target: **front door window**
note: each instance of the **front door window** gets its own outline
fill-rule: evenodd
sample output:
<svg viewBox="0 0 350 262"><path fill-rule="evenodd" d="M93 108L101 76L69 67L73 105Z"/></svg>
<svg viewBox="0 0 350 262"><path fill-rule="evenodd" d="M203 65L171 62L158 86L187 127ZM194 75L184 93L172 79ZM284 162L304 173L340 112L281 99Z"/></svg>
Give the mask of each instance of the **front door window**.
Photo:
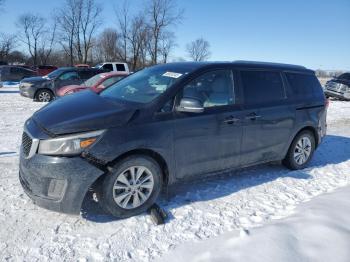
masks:
<svg viewBox="0 0 350 262"><path fill-rule="evenodd" d="M230 105L235 103L234 89L233 74L231 70L217 70L215 71L207 72L192 81L184 87L182 94L182 98L191 98L200 101L204 108L223 106Z"/></svg>

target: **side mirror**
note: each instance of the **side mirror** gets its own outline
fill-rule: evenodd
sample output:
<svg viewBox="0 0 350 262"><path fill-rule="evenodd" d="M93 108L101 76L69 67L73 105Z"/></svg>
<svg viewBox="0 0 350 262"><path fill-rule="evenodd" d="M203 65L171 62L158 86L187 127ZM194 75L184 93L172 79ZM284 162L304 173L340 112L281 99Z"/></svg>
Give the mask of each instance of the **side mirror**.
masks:
<svg viewBox="0 0 350 262"><path fill-rule="evenodd" d="M176 108L178 112L182 112L197 113L202 113L204 110L204 108L202 104L199 100L191 98L182 98L180 102L180 105Z"/></svg>
<svg viewBox="0 0 350 262"><path fill-rule="evenodd" d="M98 85L96 88L99 89L104 89L105 88L103 84Z"/></svg>

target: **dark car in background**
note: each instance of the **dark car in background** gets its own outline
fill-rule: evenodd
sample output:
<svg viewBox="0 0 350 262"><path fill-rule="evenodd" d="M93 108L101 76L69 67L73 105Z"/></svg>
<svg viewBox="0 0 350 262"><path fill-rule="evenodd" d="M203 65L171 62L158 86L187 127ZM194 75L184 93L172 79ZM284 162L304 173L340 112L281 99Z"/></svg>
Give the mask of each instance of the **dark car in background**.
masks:
<svg viewBox="0 0 350 262"><path fill-rule="evenodd" d="M54 99L57 95L58 90L63 87L69 85L77 85L82 83L93 76L102 72L101 70L92 68L84 68L67 67L63 68L60 68L43 77L34 77L25 79L21 81L19 87L21 95L41 102L48 102Z"/></svg>
<svg viewBox="0 0 350 262"><path fill-rule="evenodd" d="M350 102L350 73L344 73L331 80L326 83L324 92L325 92L326 97L331 97L340 99L345 100L349 100Z"/></svg>
<svg viewBox="0 0 350 262"><path fill-rule="evenodd" d="M156 201L161 189L180 181L224 170L235 169L275 161L282 161L285 166L294 170L306 167L326 133L326 121L327 103L322 88L313 71L300 66L280 64L236 61L238 62L195 62L162 64L139 71L121 80L99 93L88 90L56 100L39 110L25 123L20 154L19 177L25 192L39 205L56 211L79 214L84 197L91 187L97 194L99 204L108 212L119 218L135 215L145 211Z"/></svg>
<svg viewBox="0 0 350 262"><path fill-rule="evenodd" d="M34 71L20 66L8 66L4 65L6 66L0 66L0 87L2 87L2 83L5 82L18 82L25 78L35 76L37 75L37 72Z"/></svg>
<svg viewBox="0 0 350 262"><path fill-rule="evenodd" d="M129 74L125 72L121 72L113 71L111 72L103 73L96 75L79 85L70 85L60 88L57 93L58 96L63 96L85 90L89 88L91 90L97 93L101 92L102 90L111 85L115 83L128 75Z"/></svg>
<svg viewBox="0 0 350 262"><path fill-rule="evenodd" d="M36 70L39 76L44 76L56 70L57 68L58 70L58 67L50 65L41 65L37 67Z"/></svg>

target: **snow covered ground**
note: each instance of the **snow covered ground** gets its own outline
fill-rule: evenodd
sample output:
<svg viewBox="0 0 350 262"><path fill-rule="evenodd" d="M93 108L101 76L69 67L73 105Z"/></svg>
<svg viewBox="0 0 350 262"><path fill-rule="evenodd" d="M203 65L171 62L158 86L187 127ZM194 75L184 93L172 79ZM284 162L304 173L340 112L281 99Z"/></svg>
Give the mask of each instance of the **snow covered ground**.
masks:
<svg viewBox="0 0 350 262"><path fill-rule="evenodd" d="M234 246L230 250L239 256L239 250L250 252L255 250L264 236L259 230L272 233L269 242L280 238L273 238L276 229L269 229L273 223L287 223L307 209L302 203L339 188L349 191L350 183L350 102L331 101L329 110L328 123L328 135L315 154L309 168L301 171L290 171L278 165L264 165L177 187L173 192L170 201L161 200L159 204L171 213L170 221L162 226L154 226L149 216L144 215L122 220L116 220L102 212L93 201L87 199L81 216L72 216L52 212L35 206L23 192L18 180L18 155L23 123L32 113L44 105L19 96L17 88L0 88L0 226L0 261L41 261L49 259L55 261L95 261L116 260L149 261L154 259L163 260L173 252L180 250L181 246L213 240L222 237L224 242L228 233L245 229L253 232L251 242L256 244L249 251L249 245L227 243ZM348 244L350 231L347 229L348 238L334 238L331 233L329 243ZM342 205L340 198L332 198L334 207L344 208L344 212L350 213L349 205ZM339 229L345 221L350 223L350 217L345 216L339 222ZM322 206L323 196L311 201L310 205L315 201ZM297 239L287 238L291 248ZM345 259L350 261L349 253L344 253ZM286 227L286 234L291 230ZM327 231L321 233L327 235Z"/></svg>
<svg viewBox="0 0 350 262"><path fill-rule="evenodd" d="M350 199L350 187L346 187L329 194L325 194L309 202L300 204L296 209L294 215L282 220L276 220L263 227L256 228L249 230L235 230L202 242L179 247L161 259L168 262L193 261L199 261L203 262L210 261L239 261L250 262L254 261L258 262L265 261L274 262L315 261L341 261L348 262L350 258L350 251L349 247L350 239L350 225L349 221Z"/></svg>

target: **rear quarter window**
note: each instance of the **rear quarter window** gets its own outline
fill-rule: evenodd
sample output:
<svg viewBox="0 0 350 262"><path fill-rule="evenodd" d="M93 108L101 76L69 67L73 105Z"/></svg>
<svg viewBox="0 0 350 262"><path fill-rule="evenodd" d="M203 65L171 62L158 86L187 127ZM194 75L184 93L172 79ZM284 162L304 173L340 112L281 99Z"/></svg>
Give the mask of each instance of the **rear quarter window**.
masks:
<svg viewBox="0 0 350 262"><path fill-rule="evenodd" d="M323 98L324 96L322 88L320 83L316 77L316 76L311 74L293 73L286 73L286 77L290 87L291 87L291 91L293 96L297 99L310 98Z"/></svg>
<svg viewBox="0 0 350 262"><path fill-rule="evenodd" d="M116 64L117 71L125 71L125 65L123 64Z"/></svg>

